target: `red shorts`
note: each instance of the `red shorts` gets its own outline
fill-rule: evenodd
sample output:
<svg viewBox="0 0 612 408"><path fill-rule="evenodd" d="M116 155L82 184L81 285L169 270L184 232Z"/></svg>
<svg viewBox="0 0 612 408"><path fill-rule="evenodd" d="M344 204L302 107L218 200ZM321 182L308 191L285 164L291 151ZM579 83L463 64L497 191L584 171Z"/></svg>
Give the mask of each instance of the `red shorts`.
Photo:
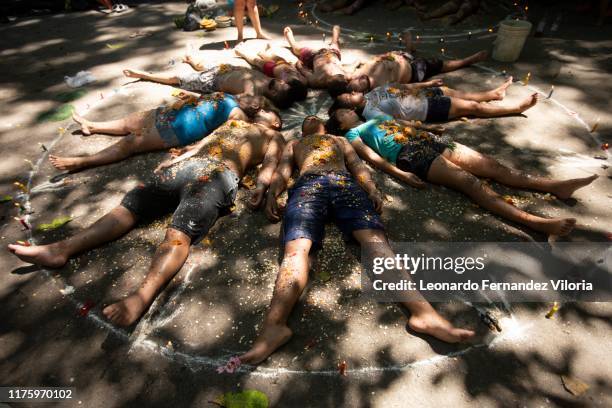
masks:
<svg viewBox="0 0 612 408"><path fill-rule="evenodd" d="M263 66L263 73L268 76L274 78L274 68L276 67L276 63L273 61L267 61Z"/></svg>

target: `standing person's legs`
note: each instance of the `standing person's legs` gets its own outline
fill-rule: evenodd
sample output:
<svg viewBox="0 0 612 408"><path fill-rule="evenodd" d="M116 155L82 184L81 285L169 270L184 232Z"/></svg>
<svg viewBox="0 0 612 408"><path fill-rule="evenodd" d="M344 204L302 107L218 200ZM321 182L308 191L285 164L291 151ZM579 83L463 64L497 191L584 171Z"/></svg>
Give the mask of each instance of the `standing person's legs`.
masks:
<svg viewBox="0 0 612 408"><path fill-rule="evenodd" d="M259 13L257 4L255 0L246 0L246 4L247 12L253 26L256 32L256 37L259 39L269 39L271 38L262 32L262 31Z"/></svg>
<svg viewBox="0 0 612 408"><path fill-rule="evenodd" d="M462 99L451 97L451 105L449 113L449 118L455 118L465 116L473 116L486 118L517 114L521 113L534 106L538 101L538 94L534 93L517 104L508 106L502 106Z"/></svg>
<svg viewBox="0 0 612 408"><path fill-rule="evenodd" d="M289 340L292 334L287 322L292 310L302 293L308 281L309 261L308 255L313 243L310 239L301 238L289 241L285 244L284 257L279 269L271 302L268 312L265 318L262 330L255 342L249 351L239 357L242 362L250 364L257 364L263 361L278 348Z"/></svg>
<svg viewBox="0 0 612 408"><path fill-rule="evenodd" d="M503 84L496 88L489 91L481 92L466 92L453 89L446 87L442 87L440 88L445 96L447 96L459 99L468 100L479 102L486 102L494 100L503 100L505 96L507 88L512 84L512 77L509 77Z"/></svg>
<svg viewBox="0 0 612 408"><path fill-rule="evenodd" d="M235 23L237 30L237 42L239 43L243 41L244 18L245 4L245 0L235 0L234 5L234 13Z"/></svg>
<svg viewBox="0 0 612 408"><path fill-rule="evenodd" d="M551 193L562 199L568 199L578 189L587 185L599 177L596 174L588 177L564 180L554 180L549 178L529 175L518 170L507 167L492 157L478 152L466 146L456 143L455 147L452 151L447 149L443 154L446 159L465 170L479 177L490 178L503 184L514 187L537 190Z"/></svg>
<svg viewBox="0 0 612 408"><path fill-rule="evenodd" d="M462 329L455 327L435 311L431 305L423 298L418 295L423 300L407 301L402 303L409 311L411 315L408 321L410 328L417 332L431 335L445 342L454 343L466 340L474 336L474 331ZM384 231L375 229L353 230L353 235L358 242L362 245L374 244L378 245L382 253L378 256L389 258L394 258L395 254L389 245Z"/></svg>
<svg viewBox="0 0 612 408"><path fill-rule="evenodd" d="M74 112L71 118L76 122L81 125L81 132L87 136L93 133L99 133L109 135L124 136L130 133L137 133L142 130L145 125L146 120L151 111L144 111L130 114L123 118L109 121L99 122L90 121Z"/></svg>
<svg viewBox="0 0 612 408"><path fill-rule="evenodd" d="M537 231L552 235L568 235L575 226L576 220L572 218L558 218L548 219L527 213L508 203L492 190L481 182L478 178L454 164L442 156L438 156L433 162L427 174L427 180L434 183L450 187L466 194L480 206L511 221L523 224Z"/></svg>
<svg viewBox="0 0 612 408"><path fill-rule="evenodd" d="M126 208L122 206L118 206L98 220L94 224L63 240L50 244L45 245L27 246L12 244L8 246L9 250L23 261L51 268L58 268L64 265L68 260L72 256L97 247L103 244L114 240L125 234L132 229L136 222L136 218L134 214Z"/></svg>

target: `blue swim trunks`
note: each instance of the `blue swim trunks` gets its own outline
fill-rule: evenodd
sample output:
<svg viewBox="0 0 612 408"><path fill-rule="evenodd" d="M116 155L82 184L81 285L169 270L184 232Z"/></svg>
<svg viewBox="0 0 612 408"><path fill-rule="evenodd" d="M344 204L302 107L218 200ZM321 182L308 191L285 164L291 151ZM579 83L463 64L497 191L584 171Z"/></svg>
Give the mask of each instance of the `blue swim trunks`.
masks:
<svg viewBox="0 0 612 408"><path fill-rule="evenodd" d="M156 127L161 137L168 146L185 146L200 140L211 133L217 128L227 121L232 110L238 106L236 99L231 95L219 92L208 95L204 95L194 104L185 104L178 110L163 108L158 108L156 112Z"/></svg>
<svg viewBox="0 0 612 408"><path fill-rule="evenodd" d="M371 201L365 192L352 177L348 172L333 172L324 174L308 173L301 176L289 193L283 224L283 243L301 238L310 239L313 243L313 248L317 249L321 247L325 231L325 223L332 220L342 232L347 240L351 239L353 231L365 229L385 230L382 222Z"/></svg>

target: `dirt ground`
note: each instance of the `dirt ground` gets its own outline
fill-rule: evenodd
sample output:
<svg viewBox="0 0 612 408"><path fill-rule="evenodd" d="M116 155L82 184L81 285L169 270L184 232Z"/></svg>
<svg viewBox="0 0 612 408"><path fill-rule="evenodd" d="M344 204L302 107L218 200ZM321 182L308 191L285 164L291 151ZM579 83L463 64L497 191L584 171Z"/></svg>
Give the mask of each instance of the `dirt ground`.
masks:
<svg viewBox="0 0 612 408"><path fill-rule="evenodd" d="M455 323L478 331L474 345L450 345L407 331L404 312L392 304L380 304L360 294L359 248L344 243L335 227L330 226L307 292L289 321L295 336L257 370L218 375L214 368L249 347L261 325L278 268L280 226L269 223L263 214L246 209L247 192L242 188L235 212L219 221L202 245L195 246L186 265L135 328L125 331L106 322L101 313L103 306L126 295L140 284L157 243L162 239L166 220L139 227L121 239L71 260L64 268L51 271L25 265L6 251L0 251L0 386L75 386L76 398L56 406L113 407L117 406L204 407L224 392L253 389L265 392L274 407L518 406L612 406L612 305L608 303L566 303L553 320L544 318L550 304L483 305L499 318L504 330L499 335L488 332L474 309L462 304L438 304L434 306ZM124 67L169 72L188 69L179 60L192 47L207 61L236 61L223 42L235 38L233 28L187 33L174 29L173 18L183 13L183 1L143 5L111 18L95 11L22 18L0 27L0 153L0 194L31 201L33 226L64 216L74 217L66 226L51 232L34 232L34 242L52 242L88 225L119 203L122 196L150 173L165 153L146 154L112 165L66 175L54 169L47 160L49 152L65 155L93 153L117 140L106 136L81 137L72 121L45 121L48 114L62 105L61 94L70 91L63 77L88 69L96 77L71 104L92 119L113 118L171 101L171 87L128 80L120 73ZM562 201L537 193L513 190L493 183L494 190L512 197L518 206L545 216L576 216L579 225L568 241L605 241L610 239L612 185L609 155L600 145L612 141L611 90L612 26L595 27L590 14L577 14L569 7L561 11L560 29L541 38L530 37L518 63L506 64L488 60L478 66L444 75L447 86L481 90L496 86L504 80L503 71L518 80L531 73L530 85L512 84L506 101L516 101L539 89L546 97L554 84L554 94L521 116L452 122L448 126L456 140L524 170L556 177L601 176L593 184L577 192L574 200ZM306 25L298 19L296 2L286 1L272 18L261 19L265 28L280 45L283 25L292 25L298 39L321 45L328 22L376 36L375 41L361 40L359 34L343 37L343 63L366 59L397 44L385 41L386 32L409 26L424 36L419 49L425 55L463 56L492 46L493 37L485 32L511 11L501 7L471 18L454 28L439 22L420 24L413 10L390 11L377 4L352 17L315 13L316 25ZM375 180L390 198L382 216L393 241L546 241L546 237L489 214L455 191L431 185L424 191L413 190L378 172ZM287 138L292 137L305 114L325 114L331 100L324 94L312 91L308 100L283 113ZM4 245L27 238L15 218L18 209L10 202L1 204L0 243ZM561 375L577 377L591 388L577 397L564 390ZM347 361L348 376L338 375L337 363ZM15 181L28 185L30 194L21 196ZM544 11L533 6L531 17L536 22ZM465 32L486 31L467 40Z"/></svg>

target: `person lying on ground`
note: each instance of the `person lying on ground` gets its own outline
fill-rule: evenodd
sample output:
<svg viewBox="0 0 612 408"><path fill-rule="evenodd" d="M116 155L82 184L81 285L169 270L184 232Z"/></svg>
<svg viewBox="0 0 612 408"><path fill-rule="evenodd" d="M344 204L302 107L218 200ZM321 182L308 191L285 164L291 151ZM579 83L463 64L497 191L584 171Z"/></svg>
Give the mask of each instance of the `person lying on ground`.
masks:
<svg viewBox="0 0 612 408"><path fill-rule="evenodd" d="M381 86L365 94L358 92L345 93L338 96L330 108L330 112L339 109L352 109L359 115L369 120L381 115L389 115L397 119L408 120L416 120L428 122L445 122L451 119L468 116L489 118L522 113L536 104L538 100L538 94L534 93L518 103L505 106L490 104L485 102L504 99L506 90L512 83L512 76L497 88L483 92L462 92L441 85L443 81L439 79L413 84L397 84Z"/></svg>
<svg viewBox="0 0 612 408"><path fill-rule="evenodd" d="M346 72L341 64L341 55L339 46L340 26L334 26L330 46L322 48L316 51L310 48L301 46L295 39L292 31L290 27L285 27L284 31L284 35L292 51L300 60L295 64L298 69L306 78L310 87L314 88L327 89L333 95L338 94L339 90L345 90L349 80Z"/></svg>
<svg viewBox="0 0 612 408"><path fill-rule="evenodd" d="M339 11L343 13L348 15L352 15L366 6L367 3L371 2L371 0L327 0L325 1L321 1L317 3L317 9L323 12Z"/></svg>
<svg viewBox="0 0 612 408"><path fill-rule="evenodd" d="M243 44L234 48L235 54L245 60L252 66L259 70L269 77L278 79L284 81L293 89L295 97L297 101L306 99L308 90L308 81L304 76L295 66L295 64L289 62L272 51L268 43L266 50L258 53L251 51L250 47L247 42Z"/></svg>
<svg viewBox="0 0 612 408"><path fill-rule="evenodd" d="M163 241L158 247L144 281L138 289L126 298L104 308L103 313L112 323L123 326L129 326L138 320L148 308L159 293L181 268L188 257L190 245L194 245L204 238L219 217L228 213L235 200L240 180L249 169L263 163L258 175L257 186L250 200L251 207L258 207L262 201L284 146L284 140L279 132L261 123L249 123L237 120L228 122L214 131L197 150L162 163L156 170L152 180L135 188L126 194L120 205L91 225L70 237L52 244L31 246L9 245L9 250L23 261L51 268L61 268L71 257L119 238L135 227L138 221L155 218L175 208L174 214Z"/></svg>
<svg viewBox="0 0 612 408"><path fill-rule="evenodd" d="M352 72L346 91L367 92L377 87L392 83L399 83L404 84L422 82L431 77L439 74L454 71L468 66L486 59L487 55L486 51L481 51L463 59L453 60L444 60L433 58L412 57L411 35L408 31L402 34L402 38L406 47L406 51L393 51L380 55L357 67Z"/></svg>
<svg viewBox="0 0 612 408"><path fill-rule="evenodd" d="M258 95L267 97L280 109L288 108L295 100L295 92L285 81L268 77L261 72L249 68L235 66L228 64L219 64L207 67L195 61L190 55L184 57L183 61L192 67L196 72L176 74L150 73L144 71L127 69L123 71L124 75L129 78L135 78L179 87L184 90L203 93L223 92L236 95L244 94L254 96Z"/></svg>
<svg viewBox="0 0 612 408"><path fill-rule="evenodd" d="M271 302L261 332L250 350L239 357L242 363L259 364L288 340L293 334L287 323L291 312L307 284L309 271L309 254L321 248L325 229L325 220L330 216L347 239L354 238L362 245L373 242L383 244L385 256L394 257L378 214L382 209L382 196L372 179L370 172L347 141L343 138L326 134L323 122L315 116L308 116L302 124L302 137L287 143L266 198L265 211L270 220L276 222L280 220L277 198L285 189L295 166L299 172L299 178L290 190L283 222L284 257L279 270ZM441 340L452 343L466 340L475 335L473 331L456 328L436 312L422 297L417 301L401 303L412 313L407 324L415 331L431 335Z"/></svg>
<svg viewBox="0 0 612 408"><path fill-rule="evenodd" d="M72 171L114 163L141 153L186 146L188 150L197 148L196 142L200 141L228 120L248 120L254 119L261 123L266 122L272 128L280 130L280 117L271 103L261 96L234 96L223 93L216 93L204 95L193 94L183 91L183 98L187 99L181 106L171 107L162 106L146 111L133 113L123 118L104 122L89 121L74 112L73 120L81 125L81 132L87 136L96 133L119 136L120 141L92 155L75 157L49 156L49 160L56 169Z"/></svg>
<svg viewBox="0 0 612 408"><path fill-rule="evenodd" d="M507 167L495 159L453 141L447 137L441 137L425 131L416 129L406 122L395 120L389 116L382 116L364 123L354 111L341 109L334 112L327 123L327 131L332 134L343 134L361 157L372 165L412 186L419 188L425 187L423 180L455 189L467 195L480 206L511 221L525 225L536 231L551 235L563 236L571 232L577 221L573 218L545 218L525 212L509 203L480 181L478 177L490 178L498 182L512 187L535 190L551 193L562 199L567 199L577 190L588 185L595 180L597 176L564 180L558 180L532 175Z"/></svg>

